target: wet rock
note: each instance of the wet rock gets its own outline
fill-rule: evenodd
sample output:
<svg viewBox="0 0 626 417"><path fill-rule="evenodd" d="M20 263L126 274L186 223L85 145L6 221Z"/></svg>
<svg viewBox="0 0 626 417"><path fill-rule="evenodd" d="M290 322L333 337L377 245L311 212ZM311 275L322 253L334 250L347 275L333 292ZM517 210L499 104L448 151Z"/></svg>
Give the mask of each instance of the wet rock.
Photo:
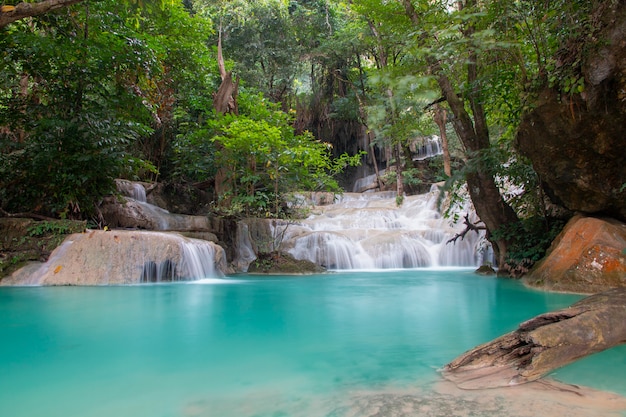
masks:
<svg viewBox="0 0 626 417"><path fill-rule="evenodd" d="M248 270L249 273L276 274L288 274L301 275L322 273L326 272L326 269L312 262L305 260L301 260L295 259L291 254L279 252L268 254L260 254L255 261L250 264Z"/></svg>
<svg viewBox="0 0 626 417"><path fill-rule="evenodd" d="M192 185L169 183L147 184L147 202L165 209L173 213L177 213L189 215L205 215L210 212L210 206L213 194Z"/></svg>
<svg viewBox="0 0 626 417"><path fill-rule="evenodd" d="M131 199L120 199L116 197L108 197L104 199L100 209L103 217L110 228L123 228L153 230L190 231L211 232L211 226L209 218L205 216L195 216L171 213L152 204L144 203Z"/></svg>
<svg viewBox="0 0 626 417"><path fill-rule="evenodd" d="M481 265L475 272L476 274L485 276L496 275L496 270L495 272L494 268L489 265Z"/></svg>
<svg viewBox="0 0 626 417"><path fill-rule="evenodd" d="M162 277L168 276L166 280L177 280L221 276L227 269L224 251L221 247L211 242L186 238L176 233L132 231L115 230L106 232L96 231L70 235L52 254L48 260L37 268L33 265L19 270L10 276L0 281L0 285L88 285L131 284L157 280L159 271L163 272Z"/></svg>
<svg viewBox="0 0 626 417"><path fill-rule="evenodd" d="M592 294L612 288L626 286L626 256L624 252L626 248L626 225L615 220L578 216L570 220L559 236L555 240L546 257L534 267L524 279L527 284L531 286L541 287L548 290Z"/></svg>

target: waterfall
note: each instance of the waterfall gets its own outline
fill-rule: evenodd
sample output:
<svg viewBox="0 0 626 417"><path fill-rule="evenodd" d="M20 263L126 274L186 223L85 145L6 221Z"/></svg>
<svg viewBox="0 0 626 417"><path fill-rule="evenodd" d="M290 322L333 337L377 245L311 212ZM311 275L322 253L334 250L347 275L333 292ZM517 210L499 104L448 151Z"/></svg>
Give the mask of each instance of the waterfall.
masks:
<svg viewBox="0 0 626 417"><path fill-rule="evenodd" d="M181 243L182 248L181 271L181 275L189 279L198 279L210 277L216 277L221 276L221 272L216 269L215 263L216 253L215 246L205 241L194 239L189 239Z"/></svg>
<svg viewBox="0 0 626 417"><path fill-rule="evenodd" d="M93 230L82 233L72 234L58 247L52 253L46 262L23 268L11 276L3 279L0 285L115 285L177 281L191 281L209 278L222 278L227 268L224 249L215 243L203 240L188 238L176 233L128 230L117 230L107 231Z"/></svg>
<svg viewBox="0 0 626 417"><path fill-rule="evenodd" d="M250 236L248 224L241 222L237 224L237 232L235 243L235 251L236 255L233 264L236 270L244 272L247 272L247 269L251 262L255 260L256 256Z"/></svg>
<svg viewBox="0 0 626 417"><path fill-rule="evenodd" d="M422 160L434 157L434 156L441 155L443 151L441 140L438 136L435 135L431 137L421 138L414 141L410 144L411 151L412 151L414 160Z"/></svg>
<svg viewBox="0 0 626 417"><path fill-rule="evenodd" d="M285 224L276 226L286 228L281 246L282 250L288 252L296 258L308 260L332 270L440 267L475 267L480 265L488 254L485 234L468 233L463 240L458 239L453 243L446 243L465 228L461 221L456 222L442 217L437 207L438 189L434 186L430 193L413 196L406 196L401 207L397 207L394 193L349 193L339 196L335 204L324 206L314 206L311 215L306 219L289 225ZM457 209L457 217L461 220L467 212L476 221L475 215L469 205Z"/></svg>
<svg viewBox="0 0 626 417"><path fill-rule="evenodd" d="M353 192L357 193L362 191L360 190L374 189L376 184L377 178L377 174L370 174L370 175L360 178L356 180L353 186ZM380 175L382 176L385 170L381 170Z"/></svg>
<svg viewBox="0 0 626 417"><path fill-rule="evenodd" d="M147 201L146 191L144 186L142 185L144 184L136 183L132 183L132 192L130 196L131 197L135 200L139 202L146 203Z"/></svg>
<svg viewBox="0 0 626 417"><path fill-rule="evenodd" d="M157 264L152 260L145 262L142 270L140 282L144 283L149 282L190 281L208 278L220 277L223 274L215 267L216 251L214 246L210 243L205 241L194 239L188 239L181 236L179 242L179 253L176 258L180 263L168 258Z"/></svg>

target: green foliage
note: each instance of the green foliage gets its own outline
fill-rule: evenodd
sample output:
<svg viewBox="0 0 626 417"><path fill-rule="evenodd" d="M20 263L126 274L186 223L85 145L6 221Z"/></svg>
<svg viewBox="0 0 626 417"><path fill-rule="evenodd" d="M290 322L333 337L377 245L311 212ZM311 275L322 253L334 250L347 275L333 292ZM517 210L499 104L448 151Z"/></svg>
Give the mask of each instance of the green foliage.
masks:
<svg viewBox="0 0 626 417"><path fill-rule="evenodd" d="M120 7L117 2L104 1L93 3L84 3L39 18L30 24L19 22L9 26L0 38L1 58L4 64L0 69L0 125L6 127L0 130L0 206L9 212L31 211L58 217L83 218L95 215L95 203L114 190L114 178L155 178L161 168L168 168L167 158L175 126L175 112L186 123L210 105L209 93L215 85L206 71L216 67L204 42L210 30L209 21L192 18L177 1L166 7Z"/></svg>
<svg viewBox="0 0 626 417"><path fill-rule="evenodd" d="M332 160L330 145L316 140L310 132L295 134L292 124L292 115L282 112L277 105L264 100L262 95L243 95L241 108L249 114L236 116L230 115L218 116L213 124L217 133L212 139L218 149L216 156L218 165L229 167L230 180L233 186L232 195L221 196L231 201L231 210L236 209L247 215L268 216L280 216L283 209L283 194L298 190L313 190L340 191L339 186L333 176L341 172L347 166L359 164L360 155L352 156L344 155Z"/></svg>
<svg viewBox="0 0 626 417"><path fill-rule="evenodd" d="M238 0L226 2L195 1L195 6L203 16L210 16L216 20L222 32L222 41L226 58L230 60L232 69L242 78L247 85L252 86L277 102L285 100L292 91L294 80L300 64L298 58L303 52L300 46L294 14L299 7L292 9L287 2L273 0L255 1ZM212 44L217 44L217 36Z"/></svg>
<svg viewBox="0 0 626 417"><path fill-rule="evenodd" d="M3 199L7 210L39 211L47 214L74 217L80 216L80 212L92 212L94 199L112 191L112 179L121 175L125 168L121 163L125 156L124 147L140 134L146 131L145 127L129 120L117 111L114 102L101 99L105 91L94 91L101 88L96 77L83 79L79 74L82 70L89 71L89 63L84 67L78 63L66 63L53 74L46 74L47 84L38 88L37 95L38 103L27 102L15 103L7 100L0 118L5 120L29 140L16 141L8 134L1 135L0 145L5 155L5 165L1 169ZM25 116L21 124L19 117L13 118L19 111ZM70 95L65 91L74 91L75 95Z"/></svg>
<svg viewBox="0 0 626 417"><path fill-rule="evenodd" d="M47 235L62 235L84 231L84 224L71 221L66 221L62 220L60 221L41 221L34 223L27 228L27 235L31 237L41 237Z"/></svg>
<svg viewBox="0 0 626 417"><path fill-rule="evenodd" d="M412 138L438 132L426 105L441 97L435 76L428 69L427 60L434 58L472 114L469 97L478 97L487 115L492 146L478 154L465 154L458 141L452 141L451 151L470 162L454 178L479 170L492 174L503 190L517 190L505 197L521 216L529 218L541 213L542 197L531 165L513 151L511 144L524 109L524 95L546 85L571 95L585 90L580 70L587 51L581 46L594 37L601 22L591 13L594 2L561 0L551 2L491 0L458 10L445 1L412 0L420 21L416 26L407 16L401 2L362 0L343 2L297 0L141 1L117 2L108 0L82 3L27 21L13 23L0 31L0 208L13 212L28 211L60 217L88 217L96 214L94 204L113 189L113 178L154 179L159 177L184 182L209 182L224 165L230 169L233 187L231 211L275 216L284 211L286 194L297 189L339 189L333 176L360 159L328 145L344 127L366 124L380 150L406 145ZM214 114L212 96L220 83L214 51L220 24L228 69L242 78L238 100L240 116ZM421 175L404 160L404 183L417 185ZM471 52L477 55L476 80L468 81L467 68ZM316 138L303 129L311 126ZM289 107L298 107L298 118Z"/></svg>
<svg viewBox="0 0 626 417"><path fill-rule="evenodd" d="M508 248L507 255L507 263L514 275L522 275L528 271L533 265L543 257L554 239L563 229L565 222L561 220L548 219L537 216L521 220L517 223L506 225L495 231L491 234L493 239L503 239L508 241L515 242Z"/></svg>
<svg viewBox="0 0 626 417"><path fill-rule="evenodd" d="M437 156L438 157L431 158L428 162L429 171L434 174L434 178L432 178L432 182L437 183L446 181L448 177L445 173L444 168L443 157Z"/></svg>

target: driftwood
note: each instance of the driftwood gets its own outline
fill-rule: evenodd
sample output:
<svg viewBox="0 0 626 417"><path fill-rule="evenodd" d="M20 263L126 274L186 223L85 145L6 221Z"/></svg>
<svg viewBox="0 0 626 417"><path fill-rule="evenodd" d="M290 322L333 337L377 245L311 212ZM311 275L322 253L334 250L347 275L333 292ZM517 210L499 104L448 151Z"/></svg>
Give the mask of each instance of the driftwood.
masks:
<svg viewBox="0 0 626 417"><path fill-rule="evenodd" d="M520 324L518 329L468 351L445 366L442 375L464 389L479 389L500 387L521 384L539 379L554 370L581 358L607 349L626 342L626 288L618 288L588 297L564 309L540 315Z"/></svg>

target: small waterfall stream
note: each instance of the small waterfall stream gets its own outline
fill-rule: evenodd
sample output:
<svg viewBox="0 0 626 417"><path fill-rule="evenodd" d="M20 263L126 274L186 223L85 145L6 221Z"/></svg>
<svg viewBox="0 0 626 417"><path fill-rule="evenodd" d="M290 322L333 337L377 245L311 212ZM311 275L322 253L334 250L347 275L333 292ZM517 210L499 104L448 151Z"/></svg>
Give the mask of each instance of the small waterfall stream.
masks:
<svg viewBox="0 0 626 417"><path fill-rule="evenodd" d="M160 262L156 262L148 259L144 264L141 274L140 282L157 282L187 280L193 280L221 276L222 272L216 266L217 251L218 246L204 240L187 238L174 233L167 233L173 231L203 231L209 228L208 218L204 216L194 216L171 213L164 209L148 202L145 187L140 183L124 181L120 181L117 186L121 192L126 194L126 198L136 204L135 208L140 210L141 216L151 220L153 231L141 232L141 234L150 234L158 236L156 231L161 231L159 235L173 241L178 246L177 253L172 259L168 258Z"/></svg>
<svg viewBox="0 0 626 417"><path fill-rule="evenodd" d="M278 225L284 229L273 234L278 237L284 231L281 249L299 259L305 259L333 270L355 270L436 267L479 267L485 260L489 260L489 246L483 235L468 233L463 240L459 239L454 243L446 243L465 228L462 222L452 223L450 219L443 218L437 208L438 190L435 186L430 193L405 197L401 207L396 206L395 193L386 192L357 194L347 193L339 197L335 204L324 206L314 206L312 213L307 219L291 224ZM472 213L469 207L459 208L459 218L463 218L466 212Z"/></svg>
<svg viewBox="0 0 626 417"><path fill-rule="evenodd" d="M412 151L414 160L422 160L434 157L435 156L443 154L443 148L441 140L438 136L434 135L434 136L423 138L416 140L410 144L411 151Z"/></svg>
<svg viewBox="0 0 626 417"><path fill-rule="evenodd" d="M166 259L158 263L151 260L145 261L143 267L139 282L145 283L150 282L156 283L174 281L191 281L201 279L220 277L224 274L216 267L216 248L209 242L197 239L191 239L175 234L167 234L168 239L172 240L172 244L178 244L177 255ZM160 232L163 237L165 232ZM174 260L178 259L178 263Z"/></svg>

